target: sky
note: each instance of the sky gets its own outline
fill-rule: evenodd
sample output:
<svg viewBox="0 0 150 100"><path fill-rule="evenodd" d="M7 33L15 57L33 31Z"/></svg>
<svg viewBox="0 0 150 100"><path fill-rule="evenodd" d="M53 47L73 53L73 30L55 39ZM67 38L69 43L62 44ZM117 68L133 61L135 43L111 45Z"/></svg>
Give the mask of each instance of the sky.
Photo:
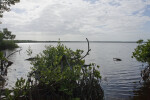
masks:
<svg viewBox="0 0 150 100"><path fill-rule="evenodd" d="M0 29L7 27L12 33L16 35L16 39L21 40L38 40L55 41L59 40L66 41L64 40L71 41L84 41L86 37L91 41L136 41L140 39L144 39L145 40L150 39L150 0L20 0L20 2L15 5L11 6L11 11L5 12L3 18L1 18L2 24L0 24Z"/></svg>

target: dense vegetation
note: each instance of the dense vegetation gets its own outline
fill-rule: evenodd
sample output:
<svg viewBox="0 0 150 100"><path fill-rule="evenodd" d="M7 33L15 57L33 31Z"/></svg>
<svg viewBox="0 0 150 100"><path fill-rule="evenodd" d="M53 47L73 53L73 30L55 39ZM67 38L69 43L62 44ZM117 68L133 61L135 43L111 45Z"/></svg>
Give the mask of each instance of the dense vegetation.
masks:
<svg viewBox="0 0 150 100"><path fill-rule="evenodd" d="M10 31L6 30L8 29L7 28L3 29L3 31L0 31L0 75L4 75L4 72L8 69L6 68L12 64L12 62L10 61L8 61L5 55L6 54L3 54L2 50L9 49L13 49L18 47L18 45L13 42L12 39L16 38L15 37L15 35L12 35Z"/></svg>
<svg viewBox="0 0 150 100"><path fill-rule="evenodd" d="M148 42L143 43L143 40L140 40L136 42L139 44L133 53L133 57L137 58L135 59L142 62L147 62L150 66L150 40L146 41Z"/></svg>
<svg viewBox="0 0 150 100"><path fill-rule="evenodd" d="M10 60L9 62L5 55L2 51L6 49L13 49L17 47L19 47L12 41L15 37L15 35L12 35L11 32L7 30L7 28L2 29L4 30L0 30L0 79L0 83L3 83L4 79L3 76L1 76L2 75L5 75L5 72L7 75L7 67L11 65L12 63ZM15 4L16 3L20 1L18 0L0 0L0 18L4 17L3 16L3 13L6 11L10 11L10 6ZM1 87L0 89L0 96L1 94ZM1 20L0 23L1 25Z"/></svg>
<svg viewBox="0 0 150 100"><path fill-rule="evenodd" d="M84 56L82 56L83 51L82 50L78 50L74 51L69 48L68 48L62 44L58 43L59 44L55 47L51 46L46 47L46 50L45 50L32 59L31 64L33 65L32 70L29 74L28 76L28 80L26 80L22 78L16 82L16 86L14 87L12 91L8 90L5 93L5 98L2 99L17 100L22 100L26 99L35 100L72 100L76 98L76 100L101 100L103 97L103 91L100 85L100 80L101 78L99 70L99 66L93 63L92 63L88 65L85 64ZM29 49L28 51L29 55L33 52ZM10 94L14 94L15 95L10 95Z"/></svg>
<svg viewBox="0 0 150 100"><path fill-rule="evenodd" d="M2 30L4 31L0 31L0 50L10 49L14 49L14 48L18 47L16 43L15 45L15 42L13 40L15 37L15 35L11 34L10 30L9 32L7 28L6 28L4 29Z"/></svg>
<svg viewBox="0 0 150 100"><path fill-rule="evenodd" d="M17 45L12 41L10 40L13 40L15 37L15 35L12 35L10 31L9 32L7 28L2 29L4 30L0 30L0 51L3 50L8 49L12 49L17 47ZM0 0L0 18L4 17L3 16L3 13L6 11L10 11L10 6L12 5L16 5L14 4L18 2L21 0ZM0 23L1 25L1 21Z"/></svg>
<svg viewBox="0 0 150 100"><path fill-rule="evenodd" d="M145 68L142 72L141 75L144 81L150 81L150 40L146 41L148 42L143 42L143 40L139 40L138 42L137 40L138 45L135 49L135 51L133 53L133 57L135 57L137 61L143 62L148 64L146 68L145 66Z"/></svg>

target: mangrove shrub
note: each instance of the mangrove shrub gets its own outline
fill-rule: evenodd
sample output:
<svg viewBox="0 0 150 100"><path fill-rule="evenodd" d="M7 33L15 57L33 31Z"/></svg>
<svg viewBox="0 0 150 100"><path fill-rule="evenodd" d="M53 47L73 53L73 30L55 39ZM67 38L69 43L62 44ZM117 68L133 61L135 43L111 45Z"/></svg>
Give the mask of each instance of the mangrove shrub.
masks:
<svg viewBox="0 0 150 100"><path fill-rule="evenodd" d="M39 100L102 100L103 98L103 91L100 85L100 81L101 77L99 69L99 66L93 63L87 64L85 64L84 56L83 55L83 51L78 49L74 51L60 43L55 47L53 46L47 46L45 50L41 53L36 56L36 57L32 58L31 64L33 65L32 70L29 74L28 77L30 77L26 81L22 79L17 81L18 83L16 84L20 83L19 85L15 87L11 93L7 92L7 93L12 94L10 93L15 94L18 90L21 92L18 92L17 96L13 95L11 96L17 100L20 98L24 99ZM32 52L33 51L29 50L28 50L29 56Z"/></svg>
<svg viewBox="0 0 150 100"><path fill-rule="evenodd" d="M133 56L132 57L136 58L137 61L143 62L148 64L146 68L143 70L141 76L142 74L143 80L148 81L150 80L150 40L146 41L148 42L143 42L143 40L139 40L138 42L137 40L138 45L135 49L134 53L133 51Z"/></svg>

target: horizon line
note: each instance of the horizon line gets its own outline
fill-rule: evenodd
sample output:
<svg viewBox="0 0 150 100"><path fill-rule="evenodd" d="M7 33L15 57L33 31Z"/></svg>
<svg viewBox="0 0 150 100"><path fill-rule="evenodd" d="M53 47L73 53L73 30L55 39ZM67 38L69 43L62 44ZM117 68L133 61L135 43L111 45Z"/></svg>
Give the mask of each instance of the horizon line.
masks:
<svg viewBox="0 0 150 100"><path fill-rule="evenodd" d="M42 43L46 42L44 43L55 42L88 42L86 41L58 41L60 40L56 41L46 41L32 40L13 40L17 43L40 43L44 42ZM95 42L100 43L137 43L137 41L88 41L90 42L97 43ZM144 40L144 42L145 42L145 41Z"/></svg>

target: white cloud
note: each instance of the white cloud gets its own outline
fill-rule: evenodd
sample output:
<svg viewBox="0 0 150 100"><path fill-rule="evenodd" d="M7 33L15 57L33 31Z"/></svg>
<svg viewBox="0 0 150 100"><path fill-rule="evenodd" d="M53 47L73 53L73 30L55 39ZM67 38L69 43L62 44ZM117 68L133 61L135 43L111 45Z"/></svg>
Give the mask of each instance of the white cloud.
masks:
<svg viewBox="0 0 150 100"><path fill-rule="evenodd" d="M8 28L14 32L18 33L27 33L25 32L37 34L41 33L46 36L49 34L57 37L62 36L65 40L65 35L67 40L69 38L67 37L74 38L78 38L74 40L78 40L79 35L83 33L88 37L88 35L90 39L91 35L93 40L98 40L98 39L102 40L107 40L107 39L111 40L111 36L114 35L118 35L118 37L125 36L126 36L126 38L131 35L124 35L127 34L132 34L136 37L137 34L141 32L141 28L143 27L145 23L150 21L150 17L148 16L143 15L143 13L148 5L150 5L150 2L146 2L142 0L98 0L93 3L92 3L88 0L34 0L21 0L21 2L12 7L12 11L4 14L4 18L2 19L3 25L3 27L7 26ZM114 36L112 40L115 40ZM119 39L123 39L125 38L123 37ZM116 41L118 39L116 36ZM134 37L131 39L134 40ZM53 39L55 38L51 38L49 39Z"/></svg>

